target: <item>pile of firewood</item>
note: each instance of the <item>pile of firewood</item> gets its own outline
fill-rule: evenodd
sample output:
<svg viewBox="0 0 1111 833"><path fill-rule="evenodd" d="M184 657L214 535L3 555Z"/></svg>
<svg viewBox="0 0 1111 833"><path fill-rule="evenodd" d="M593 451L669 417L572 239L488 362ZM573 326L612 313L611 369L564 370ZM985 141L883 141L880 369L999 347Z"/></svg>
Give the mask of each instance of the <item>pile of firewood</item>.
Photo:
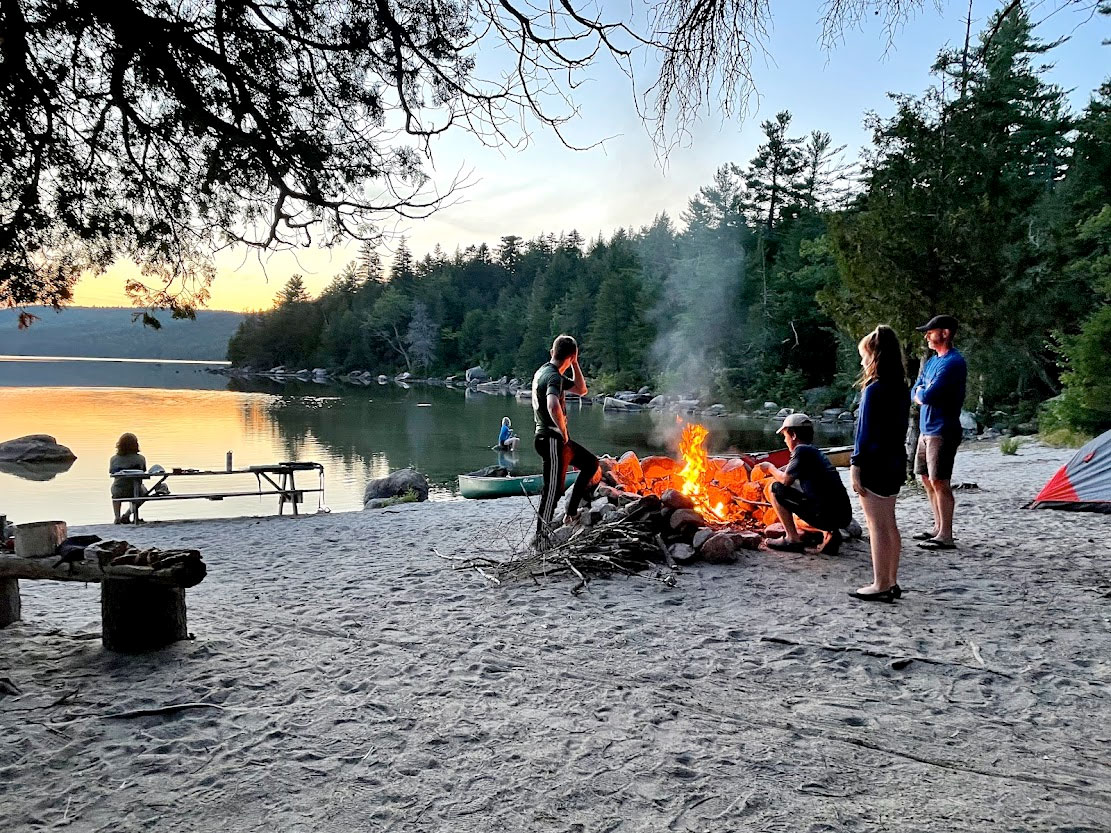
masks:
<svg viewBox="0 0 1111 833"><path fill-rule="evenodd" d="M760 533L733 525L709 524L693 507L692 501L677 490L666 490L662 496L650 495L641 496L619 490L603 483L598 486L592 503L580 512L577 523L557 527L536 547L519 550L503 561L482 557L455 559L457 568L474 570L494 584L527 578L538 579L553 576L573 577L578 580L571 592L580 591L592 577L642 574L671 585L681 567L697 561L719 564L734 564L744 551L758 549L762 538Z"/></svg>

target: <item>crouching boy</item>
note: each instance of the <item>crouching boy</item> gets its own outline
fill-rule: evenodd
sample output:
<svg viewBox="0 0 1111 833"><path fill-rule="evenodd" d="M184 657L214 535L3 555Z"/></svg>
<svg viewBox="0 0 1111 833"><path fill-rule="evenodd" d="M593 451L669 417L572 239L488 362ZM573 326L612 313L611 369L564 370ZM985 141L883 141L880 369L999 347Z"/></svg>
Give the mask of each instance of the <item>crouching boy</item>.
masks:
<svg viewBox="0 0 1111 833"><path fill-rule="evenodd" d="M783 470L772 466L770 473L775 481L771 488L771 502L786 531L786 538L768 541L768 547L781 551L802 552L804 547L796 517L808 527L821 531L824 535L819 552L828 555L837 555L842 541L840 530L850 523L852 516L848 494L836 470L822 451L813 445L814 430L812 420L806 414L796 413L787 416L778 432L791 452L790 462Z"/></svg>

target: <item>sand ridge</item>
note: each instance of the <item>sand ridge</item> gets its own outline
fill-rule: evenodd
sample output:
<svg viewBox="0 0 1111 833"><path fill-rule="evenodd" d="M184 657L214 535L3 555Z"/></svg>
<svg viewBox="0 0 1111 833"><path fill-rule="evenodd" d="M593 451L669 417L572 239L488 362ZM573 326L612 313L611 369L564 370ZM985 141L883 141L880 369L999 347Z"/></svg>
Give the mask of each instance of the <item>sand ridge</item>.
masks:
<svg viewBox="0 0 1111 833"><path fill-rule="evenodd" d="M895 605L867 605L844 594L871 577L866 542L853 544L838 558L758 552L729 567L693 566L672 589L642 578L596 581L578 598L564 581L494 588L434 556L500 552L526 536L532 510L524 499L403 505L386 510L303 517L155 523L125 530L135 544L199 546L209 565L209 578L188 593L190 629L197 638L142 658L107 654L100 645L97 587L23 581L24 620L0 632L0 669L23 693L0 698L0 827L6 830L180 831L608 831L1111 830L1111 595L1111 517L1019 508L1072 453L1028 443L1015 458L974 444L962 449L954 479L982 487L958 493L958 551L925 553L906 540L900 582L908 593ZM906 491L897 507L905 538L929 518L924 495ZM163 714L130 714L177 704L189 707ZM88 527L81 530L116 535L120 527Z"/></svg>

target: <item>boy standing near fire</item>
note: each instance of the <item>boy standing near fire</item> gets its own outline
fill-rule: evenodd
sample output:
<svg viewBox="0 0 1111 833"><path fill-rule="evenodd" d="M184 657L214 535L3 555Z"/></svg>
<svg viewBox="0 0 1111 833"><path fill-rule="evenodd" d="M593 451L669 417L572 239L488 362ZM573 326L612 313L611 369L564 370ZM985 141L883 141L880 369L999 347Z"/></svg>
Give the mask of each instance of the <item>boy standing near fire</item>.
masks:
<svg viewBox="0 0 1111 833"><path fill-rule="evenodd" d="M584 447L570 439L567 425L565 392L569 391L580 396L587 394L587 386L578 359L578 345L573 337L563 334L554 340L550 353L550 360L537 370L532 381L532 404L536 428L534 446L543 461L543 487L534 543L537 548L541 548L550 529L556 503L564 491L564 484L568 466L574 464L580 472L567 503L564 523L572 523L577 519L578 507L599 471L598 458Z"/></svg>
<svg viewBox="0 0 1111 833"><path fill-rule="evenodd" d="M782 551L803 552L805 547L795 517L824 534L819 553L836 556L843 540L839 530L848 526L853 517L847 492L837 472L823 452L813 445L814 429L812 421L806 414L796 413L786 417L779 431L791 453L790 462L783 470L770 465L769 471L775 481L771 488L771 502L786 532L785 538L768 540L767 547Z"/></svg>

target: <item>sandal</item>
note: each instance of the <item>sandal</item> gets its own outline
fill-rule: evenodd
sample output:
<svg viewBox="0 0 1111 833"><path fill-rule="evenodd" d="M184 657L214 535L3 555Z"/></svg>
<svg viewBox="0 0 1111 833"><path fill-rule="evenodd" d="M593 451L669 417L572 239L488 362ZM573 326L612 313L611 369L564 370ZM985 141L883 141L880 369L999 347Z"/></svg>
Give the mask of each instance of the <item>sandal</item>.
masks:
<svg viewBox="0 0 1111 833"><path fill-rule="evenodd" d="M917 546L924 549L931 550L953 550L957 549L957 545L953 542L942 541L934 538L930 538L919 542Z"/></svg>
<svg viewBox="0 0 1111 833"><path fill-rule="evenodd" d="M915 533L912 537L912 539L918 541L923 541L935 539L936 533L932 531L927 532L926 531Z"/></svg>

